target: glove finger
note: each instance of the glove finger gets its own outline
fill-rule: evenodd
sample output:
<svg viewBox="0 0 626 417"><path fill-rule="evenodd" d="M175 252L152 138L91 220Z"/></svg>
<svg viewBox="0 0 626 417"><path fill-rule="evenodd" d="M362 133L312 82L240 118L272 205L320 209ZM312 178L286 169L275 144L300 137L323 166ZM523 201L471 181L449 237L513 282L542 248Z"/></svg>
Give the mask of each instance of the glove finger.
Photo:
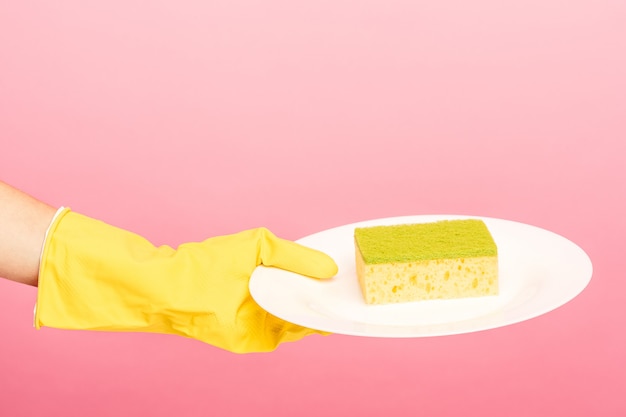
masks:
<svg viewBox="0 0 626 417"><path fill-rule="evenodd" d="M292 342L297 341L307 336L314 334L325 336L331 335L331 333L310 328L303 327L292 323L287 322L268 313L268 316L265 328L269 333L267 336L268 339L273 340L275 345L274 349L280 344L287 342Z"/></svg>
<svg viewBox="0 0 626 417"><path fill-rule="evenodd" d="M322 279L330 278L336 275L338 271L337 265L331 257L322 252L276 236L267 229L259 229L260 236L259 238L260 246L258 254L259 256L257 264L276 267L300 274L315 278Z"/></svg>

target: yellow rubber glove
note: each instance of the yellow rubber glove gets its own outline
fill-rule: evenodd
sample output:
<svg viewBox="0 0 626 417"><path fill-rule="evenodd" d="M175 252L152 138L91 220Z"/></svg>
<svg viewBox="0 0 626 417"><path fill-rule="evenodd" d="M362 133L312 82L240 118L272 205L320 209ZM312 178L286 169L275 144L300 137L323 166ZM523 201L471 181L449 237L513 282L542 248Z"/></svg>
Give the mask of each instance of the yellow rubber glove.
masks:
<svg viewBox="0 0 626 417"><path fill-rule="evenodd" d="M209 344L237 353L272 351L282 342L294 341L317 331L286 322L261 309L250 295L247 283L253 271L260 264L281 268L315 278L330 278L336 274L337 266L331 258L320 252L277 237L264 228L249 230L237 234L212 238L202 242L182 244L177 250L167 246L156 247L140 236L65 209L54 220L46 236L40 268L35 323L36 329L45 326L70 329L149 332L175 334L200 340Z"/></svg>

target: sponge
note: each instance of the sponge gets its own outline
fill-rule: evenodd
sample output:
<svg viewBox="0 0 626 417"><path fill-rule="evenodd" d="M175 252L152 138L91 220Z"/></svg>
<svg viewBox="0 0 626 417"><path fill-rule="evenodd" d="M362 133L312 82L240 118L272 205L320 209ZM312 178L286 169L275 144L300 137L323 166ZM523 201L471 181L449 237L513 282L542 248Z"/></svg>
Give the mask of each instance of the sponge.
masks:
<svg viewBox="0 0 626 417"><path fill-rule="evenodd" d="M366 304L383 304L435 299L442 299L494 295L498 294L498 266L497 247L485 223L478 219L462 219L424 223L356 228L354 232L357 276Z"/></svg>

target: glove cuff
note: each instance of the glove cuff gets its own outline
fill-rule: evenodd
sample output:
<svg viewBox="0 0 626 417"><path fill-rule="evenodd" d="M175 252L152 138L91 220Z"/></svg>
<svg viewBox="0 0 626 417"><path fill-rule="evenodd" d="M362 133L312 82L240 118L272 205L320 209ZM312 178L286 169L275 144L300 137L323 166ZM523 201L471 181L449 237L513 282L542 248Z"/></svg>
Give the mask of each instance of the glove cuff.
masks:
<svg viewBox="0 0 626 417"><path fill-rule="evenodd" d="M56 216L45 239L40 265L38 290L34 326L38 329L44 326L68 329L120 331L135 331L184 334L169 318L168 311L177 299L184 299L187 294L178 294L186 290L193 291L187 287L177 285L173 271L178 267L174 254L175 250L167 246L156 247L139 235L65 209Z"/></svg>
<svg viewBox="0 0 626 417"><path fill-rule="evenodd" d="M65 215L71 211L71 208L61 207L55 213L45 234L44 242L41 251L38 275L38 288L42 287L43 282L45 275L44 270L47 270L47 263L44 261L47 260L47 250L49 247L49 241L60 221ZM38 291L36 304L34 308L34 326L37 330L41 328L41 324L38 307L40 303L40 297L41 291Z"/></svg>

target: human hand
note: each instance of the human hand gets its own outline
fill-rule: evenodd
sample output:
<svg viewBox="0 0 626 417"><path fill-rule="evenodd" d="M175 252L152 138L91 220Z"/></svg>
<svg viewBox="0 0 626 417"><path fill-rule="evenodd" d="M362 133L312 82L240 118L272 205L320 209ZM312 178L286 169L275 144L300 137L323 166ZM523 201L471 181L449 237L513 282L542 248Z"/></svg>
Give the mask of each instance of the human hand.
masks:
<svg viewBox="0 0 626 417"><path fill-rule="evenodd" d="M281 320L260 308L248 292L248 281L255 268L261 264L288 270L317 279L330 278L336 274L337 266L331 258L320 252L277 237L263 227L231 235L215 237L201 242L184 244L175 249L168 246L156 247L140 236L67 210L53 222L45 242L39 277L39 289L35 323L37 328L47 326L63 328L114 331L138 331L176 334L193 338L230 351L239 353L272 351L282 342L297 340L316 331Z"/></svg>

